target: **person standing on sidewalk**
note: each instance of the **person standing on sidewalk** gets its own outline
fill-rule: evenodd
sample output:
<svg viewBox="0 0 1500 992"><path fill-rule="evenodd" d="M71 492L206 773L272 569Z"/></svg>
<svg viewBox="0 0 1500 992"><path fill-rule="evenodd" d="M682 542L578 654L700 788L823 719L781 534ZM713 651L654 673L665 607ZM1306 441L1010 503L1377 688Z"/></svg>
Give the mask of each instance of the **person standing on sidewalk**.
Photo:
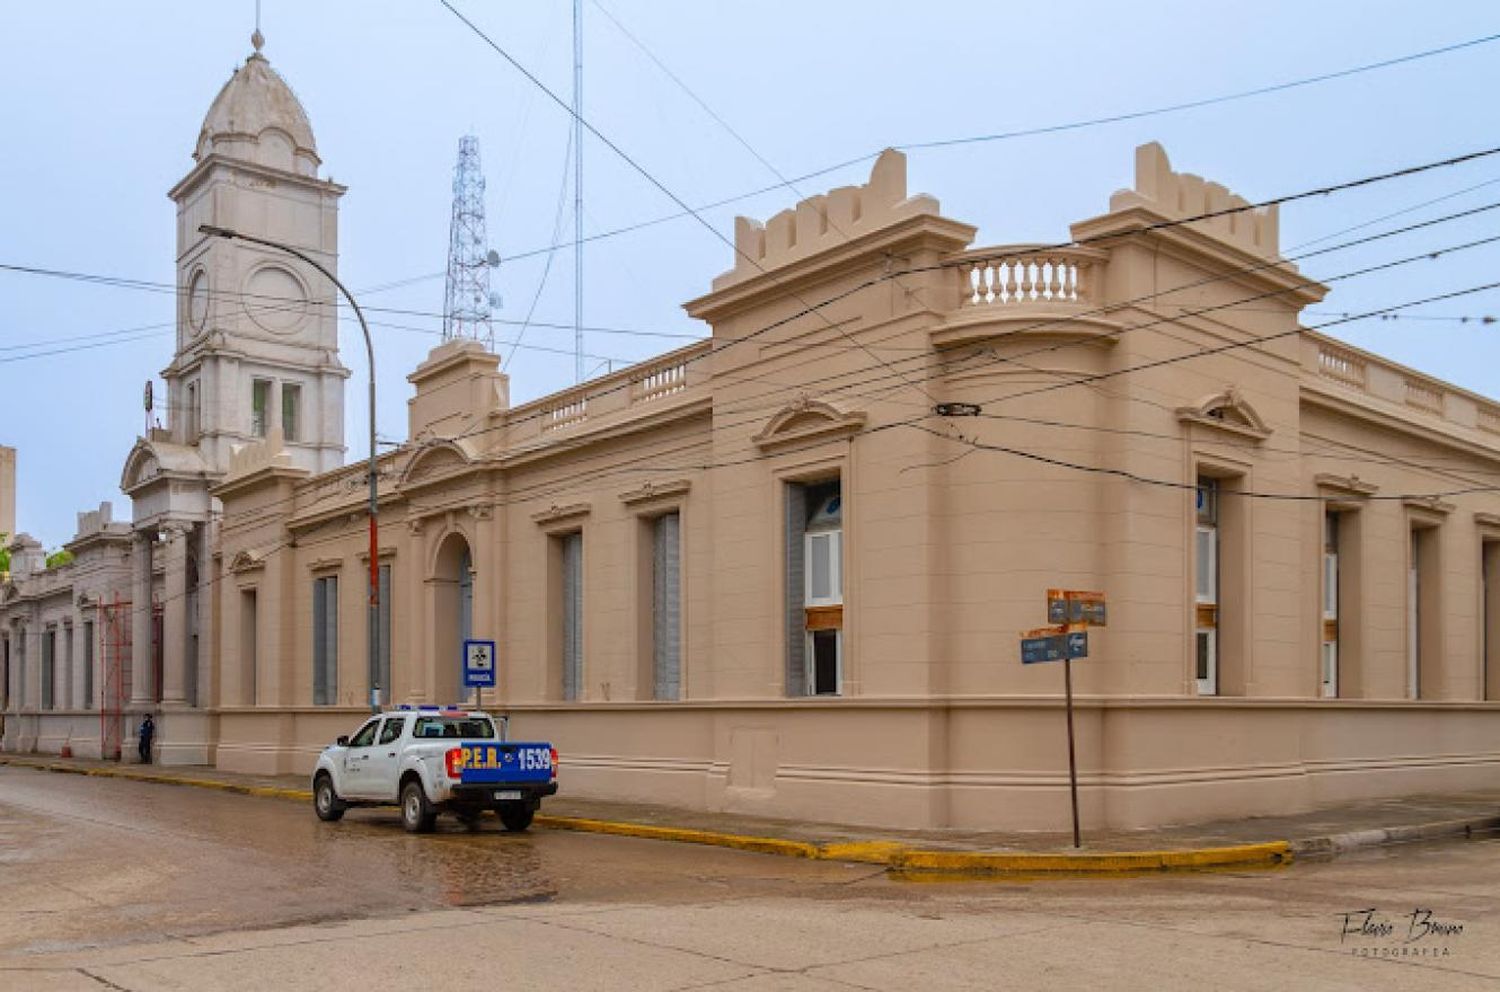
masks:
<svg viewBox="0 0 1500 992"><path fill-rule="evenodd" d="M141 763L147 764L151 763L152 745L155 732L154 721L150 714L146 714L139 727L138 750Z"/></svg>

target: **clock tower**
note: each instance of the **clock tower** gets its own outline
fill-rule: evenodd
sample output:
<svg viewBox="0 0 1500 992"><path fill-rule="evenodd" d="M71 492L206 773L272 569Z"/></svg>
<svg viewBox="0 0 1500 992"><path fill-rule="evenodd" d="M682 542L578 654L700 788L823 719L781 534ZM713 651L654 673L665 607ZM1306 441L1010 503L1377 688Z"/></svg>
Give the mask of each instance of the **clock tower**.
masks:
<svg viewBox="0 0 1500 992"><path fill-rule="evenodd" d="M209 475L223 475L236 448L270 439L278 441L296 466L319 474L343 462L343 385L350 372L339 361L335 288L314 267L275 249L199 234L200 225L214 225L289 245L337 271L337 204L345 188L318 176L320 162L308 117L297 97L260 51L264 41L257 30L252 39L254 50L223 87L204 118L194 151L195 167L168 193L177 205L178 316L175 355L162 374L167 382L170 442L196 449Z"/></svg>

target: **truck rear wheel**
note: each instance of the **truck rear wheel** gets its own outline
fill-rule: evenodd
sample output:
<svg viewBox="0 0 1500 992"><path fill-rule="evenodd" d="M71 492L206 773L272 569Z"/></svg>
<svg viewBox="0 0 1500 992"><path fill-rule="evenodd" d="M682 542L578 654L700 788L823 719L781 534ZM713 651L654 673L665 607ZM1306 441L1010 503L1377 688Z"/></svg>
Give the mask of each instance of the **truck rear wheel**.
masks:
<svg viewBox="0 0 1500 992"><path fill-rule="evenodd" d="M497 812L506 830L512 832L519 832L527 830L533 821L534 810L524 803L504 803L497 808Z"/></svg>
<svg viewBox="0 0 1500 992"><path fill-rule="evenodd" d="M403 825L408 832L423 833L432 831L436 820L436 814L427 799L421 782L415 779L409 779L403 787L401 795L401 813Z"/></svg>

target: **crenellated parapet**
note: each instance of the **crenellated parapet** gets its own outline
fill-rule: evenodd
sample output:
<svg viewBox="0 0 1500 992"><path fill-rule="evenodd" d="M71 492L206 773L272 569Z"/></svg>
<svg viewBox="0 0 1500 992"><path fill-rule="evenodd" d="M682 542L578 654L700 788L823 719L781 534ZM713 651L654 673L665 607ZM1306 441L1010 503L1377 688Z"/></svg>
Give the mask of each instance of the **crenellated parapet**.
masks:
<svg viewBox="0 0 1500 992"><path fill-rule="evenodd" d="M257 442L236 446L232 451L230 464L225 481L232 481L269 468L293 468L292 456L286 450L281 430L273 428L265 439Z"/></svg>
<svg viewBox="0 0 1500 992"><path fill-rule="evenodd" d="M779 212L763 224L751 218L737 216L735 227L735 267L713 279L713 290L721 290L762 273L837 246L919 214L939 215L939 200L927 194L907 195L906 155L889 148L877 157L867 184L842 187L801 200L796 206Z"/></svg>
<svg viewBox="0 0 1500 992"><path fill-rule="evenodd" d="M1119 212L1134 207L1144 207L1170 220L1247 207L1249 202L1220 184L1194 174L1174 172L1164 148L1157 141L1137 146L1135 157L1135 179L1133 189L1117 191L1110 198L1110 212ZM1187 225L1245 251L1270 259L1279 258L1279 213L1276 204L1265 207L1223 214Z"/></svg>

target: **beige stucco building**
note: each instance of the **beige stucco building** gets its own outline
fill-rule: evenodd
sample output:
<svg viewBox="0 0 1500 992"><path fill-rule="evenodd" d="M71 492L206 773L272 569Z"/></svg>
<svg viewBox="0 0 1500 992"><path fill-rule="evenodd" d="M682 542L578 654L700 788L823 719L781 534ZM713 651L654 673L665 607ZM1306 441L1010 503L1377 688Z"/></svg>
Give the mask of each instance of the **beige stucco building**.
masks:
<svg viewBox="0 0 1500 992"><path fill-rule="evenodd" d="M219 410L222 444L175 423L132 455L124 480L142 527L148 451L197 453L187 476L208 540L200 560L195 695L162 705L162 755L252 772L308 772L320 748L367 713L372 684L387 702L446 703L462 698L459 645L466 635L498 642L501 686L484 701L560 747L567 792L827 820L907 826L1060 829L1068 822L1061 668L1020 664L1018 633L1044 623L1049 586L1105 591L1110 615L1075 668L1083 826L1133 826L1300 809L1335 800L1494 787L1500 767L1500 494L1500 404L1301 328L1299 313L1327 291L1280 256L1276 208L1254 209L1220 185L1173 169L1159 145L1137 148L1133 186L1072 227L1068 247L974 246L975 229L907 190L903 155L883 153L866 183L810 198L762 223L738 221L732 267L686 308L712 332L703 342L515 408L497 358L472 341L447 342L411 373L408 442L381 459L381 661L366 666L364 465L330 468L342 428L328 412L315 445L241 427L259 408L245 367L199 394ZM260 332L229 309L193 333L193 259L215 252L209 278L236 278L256 264L241 245L199 239L200 211L246 194L240 171L275 178L286 200L215 217L281 219L277 235L335 256L335 188L289 162L245 164L263 153L253 141L206 157L179 189L186 325L172 369L259 347ZM310 349L282 354L307 389L337 390L342 370L319 325L330 309L306 306L279 332ZM15 737L11 722L37 705L11 690L5 745L53 748L56 736ZM271 297L329 298L314 276L291 269Z"/></svg>

